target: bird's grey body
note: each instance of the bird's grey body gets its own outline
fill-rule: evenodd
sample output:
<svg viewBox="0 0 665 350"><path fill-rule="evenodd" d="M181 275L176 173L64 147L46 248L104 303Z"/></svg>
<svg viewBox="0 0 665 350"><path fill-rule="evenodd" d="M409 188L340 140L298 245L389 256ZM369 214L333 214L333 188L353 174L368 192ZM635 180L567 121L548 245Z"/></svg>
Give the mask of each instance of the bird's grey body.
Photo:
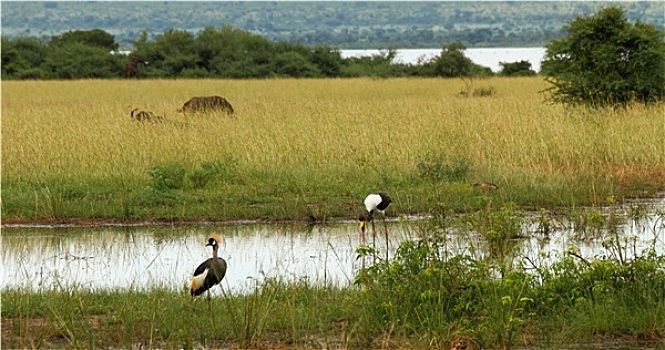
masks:
<svg viewBox="0 0 665 350"><path fill-rule="evenodd" d="M210 237L206 246L212 246L213 250L213 257L206 260L197 267L193 274L191 290L190 291L192 296L198 296L211 288L221 282L226 273L227 267L227 262L222 258L218 257L218 246L219 236L214 235Z"/></svg>

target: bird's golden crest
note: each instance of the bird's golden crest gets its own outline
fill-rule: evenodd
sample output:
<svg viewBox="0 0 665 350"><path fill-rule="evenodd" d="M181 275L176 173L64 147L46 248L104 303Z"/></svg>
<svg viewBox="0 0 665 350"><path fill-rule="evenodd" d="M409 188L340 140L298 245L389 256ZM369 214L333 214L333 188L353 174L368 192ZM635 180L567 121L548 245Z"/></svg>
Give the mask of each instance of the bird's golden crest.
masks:
<svg viewBox="0 0 665 350"><path fill-rule="evenodd" d="M212 232L209 237L210 238L214 239L217 243L217 244L221 244L221 236L214 232Z"/></svg>

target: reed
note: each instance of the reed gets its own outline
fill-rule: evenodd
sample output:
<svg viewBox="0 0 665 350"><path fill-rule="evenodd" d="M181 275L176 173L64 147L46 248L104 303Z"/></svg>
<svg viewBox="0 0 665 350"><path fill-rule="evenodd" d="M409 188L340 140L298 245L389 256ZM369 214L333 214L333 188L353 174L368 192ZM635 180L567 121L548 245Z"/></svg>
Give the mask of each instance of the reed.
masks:
<svg viewBox="0 0 665 350"><path fill-rule="evenodd" d="M446 198L460 211L475 207L468 184L478 181L492 181L501 187L495 203L510 201L526 206L551 206L602 203L607 197L647 195L662 188L665 177L665 151L662 105L614 111L569 110L544 103L540 92L547 84L536 78L493 78L472 83L494 87L494 95L481 97L462 97L458 92L466 85L460 80L428 79L390 79L262 80L158 80L10 81L3 84L2 156L3 219L142 218L173 219L294 218L356 215L362 196L377 188L393 194L399 212L425 212L432 196ZM190 96L221 94L233 104L237 115L186 116L175 112ZM418 171L418 163L436 158L444 165L466 162L470 168L458 179L430 178ZM128 117L134 107L165 116L165 124L136 123ZM159 180L179 180L173 188L159 188ZM175 167L182 172L167 172Z"/></svg>

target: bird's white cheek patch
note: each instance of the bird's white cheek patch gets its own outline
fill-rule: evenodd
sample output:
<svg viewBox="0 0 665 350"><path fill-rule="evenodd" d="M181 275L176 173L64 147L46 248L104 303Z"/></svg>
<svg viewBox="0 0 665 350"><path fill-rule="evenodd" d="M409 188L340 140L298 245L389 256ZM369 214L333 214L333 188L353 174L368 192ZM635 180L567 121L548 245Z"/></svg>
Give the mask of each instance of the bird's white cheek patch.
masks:
<svg viewBox="0 0 665 350"><path fill-rule="evenodd" d="M208 273L209 269L205 269L203 273L199 275L193 277L192 282L192 290L196 290L200 287L203 286L205 279Z"/></svg>

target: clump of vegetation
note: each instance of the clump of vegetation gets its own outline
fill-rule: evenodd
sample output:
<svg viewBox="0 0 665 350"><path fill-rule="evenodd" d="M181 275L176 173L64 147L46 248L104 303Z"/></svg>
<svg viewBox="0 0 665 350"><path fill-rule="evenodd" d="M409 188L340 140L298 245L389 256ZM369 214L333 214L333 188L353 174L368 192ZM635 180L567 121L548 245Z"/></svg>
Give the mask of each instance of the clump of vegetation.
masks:
<svg viewBox="0 0 665 350"><path fill-rule="evenodd" d="M464 181L470 172L471 168L471 161L465 158L455 159L447 163L442 156L437 156L431 155L418 162L416 166L420 177L425 179L429 179L437 181Z"/></svg>
<svg viewBox="0 0 665 350"><path fill-rule="evenodd" d="M217 180L228 180L233 177L235 169L235 161L230 158L224 161L203 162L193 169L188 169L185 165L175 162L157 165L147 170L151 178L151 188L158 190L178 190L183 189L189 186L194 189L200 189Z"/></svg>
<svg viewBox="0 0 665 350"><path fill-rule="evenodd" d="M568 23L564 28L568 36L548 42L546 56L542 64L542 71L552 86L544 91L551 93L550 100L575 105L585 105L593 107L608 107L625 106L632 102L648 104L665 99L665 32L652 25L642 22L630 23L625 16L625 10L619 7L609 6L591 16L580 17Z"/></svg>
<svg viewBox="0 0 665 350"><path fill-rule="evenodd" d="M504 208L480 220L475 213L452 224L448 219L433 224L415 240L402 242L391 262L379 262L359 272L356 281L362 287L358 310L362 310L360 320L363 329L369 329L376 333L387 332L393 338L413 337L426 344L444 346L462 337L483 348L497 345L506 348L529 345L528 336L542 336L555 342L580 343L592 341L584 335L592 334L601 338L621 334L632 337L644 337L656 341L663 338L665 303L665 256L656 255L653 247L630 259L611 254L590 261L576 253L557 256L550 252L551 263L535 265L529 257L509 258L524 263L506 264L507 254L492 254L498 241L515 245L520 244L509 237L519 231L520 214L510 208ZM468 230L454 230L469 224L473 231L478 231L484 239L476 243L470 235L465 241L470 247L466 254L451 252L449 244L455 235ZM621 315L622 322L615 318L608 324L602 315ZM501 239L496 241L494 234L505 227L509 227ZM649 305L640 312L635 312L636 305ZM482 258L488 248L490 259ZM636 247L622 246L626 251ZM566 318L565 325L559 322Z"/></svg>
<svg viewBox="0 0 665 350"><path fill-rule="evenodd" d="M459 93L460 96L469 97L478 97L491 96L496 94L496 89L492 86L474 87L474 81L475 81L473 77L463 77L462 80L464 84L464 87Z"/></svg>
<svg viewBox="0 0 665 350"><path fill-rule="evenodd" d="M152 167L148 172L152 179L152 187L157 190L174 189L180 189L184 188L186 171L185 167L179 163L171 163Z"/></svg>
<svg viewBox="0 0 665 350"><path fill-rule="evenodd" d="M454 41L445 46L440 55L423 64L423 70L427 76L451 77L488 76L493 75L491 69L475 64L472 60L465 56L464 51L466 47L461 41Z"/></svg>
<svg viewBox="0 0 665 350"><path fill-rule="evenodd" d="M510 63L508 62L500 62L501 69L499 75L502 76L535 76L537 72L533 71L533 70L530 62L524 60Z"/></svg>

